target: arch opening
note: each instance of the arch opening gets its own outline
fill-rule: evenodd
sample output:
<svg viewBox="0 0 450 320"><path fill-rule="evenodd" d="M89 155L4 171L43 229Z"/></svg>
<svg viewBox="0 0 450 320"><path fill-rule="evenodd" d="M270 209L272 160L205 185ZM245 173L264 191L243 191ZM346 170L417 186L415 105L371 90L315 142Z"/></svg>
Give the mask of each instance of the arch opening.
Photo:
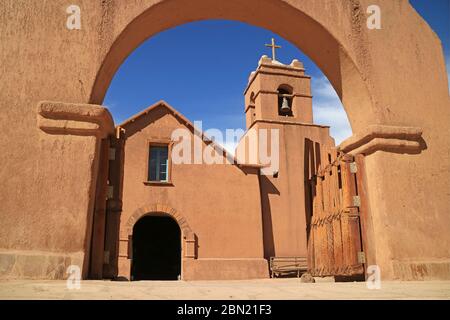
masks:
<svg viewBox="0 0 450 320"><path fill-rule="evenodd" d="M160 214L143 216L133 227L132 244L131 280L177 280L181 278L181 232L180 228L175 220L168 216Z"/></svg>
<svg viewBox="0 0 450 320"><path fill-rule="evenodd" d="M232 0L225 2L219 2L198 0L188 4L181 1L164 1L146 8L139 14L130 18L120 33L114 36L114 41L110 46L97 73L96 79L90 95L90 103L101 105L113 77L127 56L146 40L163 31L191 22L218 19L242 22L272 31L290 42L305 53L323 72L340 98L350 123L353 132L357 132L368 124L377 122L379 114L375 111L371 87L367 82L352 54L353 49L348 43L344 43L333 30L326 29L322 21L315 16L315 12L308 9L286 4L280 5L279 1L267 0L249 1L244 4L237 0ZM353 13L349 5L348 12L344 10L340 14L345 15ZM172 15L174 11L183 12L183 15ZM288 28L285 21L290 21ZM269 17L266 12L272 12Z"/></svg>
<svg viewBox="0 0 450 320"><path fill-rule="evenodd" d="M278 88L278 114L281 116L293 117L292 104L292 89L285 85L283 85Z"/></svg>
<svg viewBox="0 0 450 320"><path fill-rule="evenodd" d="M263 54L268 53L262 44L273 34L271 30L235 21L210 19L184 24L157 34L149 38L136 48L115 73L103 103L110 108L117 124L141 112L143 108L156 101L164 100L173 106L190 120L201 120L204 128L208 127L221 130L223 135L226 129L245 129L246 121L255 119L255 100L258 95L254 93L246 98L242 96L242 92L251 81L252 71L258 68ZM298 49L296 45L276 34L275 36L282 46L279 63L288 66L291 61L297 61L305 69L305 75L311 78L312 108L314 123L319 125L330 126L330 132L337 144L351 136L352 132L347 113L338 94L321 68L307 55ZM298 110L293 105L294 96L292 86L285 81L275 90L279 90L278 111L279 116L292 117ZM227 41L217 41L221 38L230 39L238 35L250 40L245 42L239 59L228 59L229 54ZM192 45L192 50L187 50L185 59L175 59L187 45ZM233 154L237 142L226 141L224 146ZM154 74L149 79L148 74ZM284 102L285 107L281 110Z"/></svg>

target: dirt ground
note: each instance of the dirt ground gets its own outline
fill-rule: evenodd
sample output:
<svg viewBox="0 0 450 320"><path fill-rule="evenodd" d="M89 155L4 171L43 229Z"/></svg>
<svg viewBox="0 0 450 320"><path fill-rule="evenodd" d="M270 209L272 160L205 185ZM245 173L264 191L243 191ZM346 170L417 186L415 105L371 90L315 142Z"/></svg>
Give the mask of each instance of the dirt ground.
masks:
<svg viewBox="0 0 450 320"><path fill-rule="evenodd" d="M35 281L31 280L5 281L0 281L0 299L87 299L91 300L102 299L201 299L336 299L450 299L450 281L396 282L381 282L381 289L368 289L365 282L348 282L344 283L324 281L313 283L302 283L297 279L266 279L262 280L228 281L155 281L122 282L110 281L81 281L79 289L68 289L66 281Z"/></svg>

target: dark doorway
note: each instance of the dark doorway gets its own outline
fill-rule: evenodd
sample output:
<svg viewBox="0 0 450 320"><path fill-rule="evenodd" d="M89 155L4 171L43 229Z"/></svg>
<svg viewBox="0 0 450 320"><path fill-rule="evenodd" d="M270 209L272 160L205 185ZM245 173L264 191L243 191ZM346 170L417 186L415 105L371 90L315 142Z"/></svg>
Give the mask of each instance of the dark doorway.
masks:
<svg viewBox="0 0 450 320"><path fill-rule="evenodd" d="M181 272L181 231L176 221L169 217L161 216L145 216L136 223L133 230L133 241L132 280L177 280Z"/></svg>

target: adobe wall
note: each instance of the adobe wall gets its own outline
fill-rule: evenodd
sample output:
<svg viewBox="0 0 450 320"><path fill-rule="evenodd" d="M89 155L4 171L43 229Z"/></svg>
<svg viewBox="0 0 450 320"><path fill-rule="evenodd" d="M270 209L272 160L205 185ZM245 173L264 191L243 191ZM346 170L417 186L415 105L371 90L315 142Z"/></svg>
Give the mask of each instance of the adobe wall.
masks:
<svg viewBox="0 0 450 320"><path fill-rule="evenodd" d="M47 102L37 105L37 115L38 138L36 142L36 151L34 162L35 170L28 169L24 172L28 177L30 193L21 193L20 189L16 189L17 193L14 198L5 199L6 209L12 201L18 201L15 205L19 205L23 208L5 217L0 234L0 278L12 279L16 278L35 279L61 279L66 277L67 268L71 265L78 266L80 276L87 277L88 271L94 204L94 196L97 185L97 174L99 166L99 153L102 140L115 131L109 111L100 106ZM9 180L4 182L13 184L14 180ZM6 195L2 189L2 197Z"/></svg>
<svg viewBox="0 0 450 320"><path fill-rule="evenodd" d="M329 135L329 128L318 125L295 122L287 120L275 121L277 120L257 121L251 126L250 131L267 130L269 137L272 130L277 130L279 137L279 168L276 175L269 174L260 176L262 206L264 234L264 256L268 259L272 257L307 257L307 218L311 216L311 208L308 204L310 200L310 187L307 181L315 171L315 167L311 167L310 158L316 143L330 147L334 147L334 140ZM251 136L248 131L241 141L238 148L245 148L245 144L253 143L251 139L245 139ZM260 141L256 143L266 152Z"/></svg>
<svg viewBox="0 0 450 320"><path fill-rule="evenodd" d="M151 185L145 184L147 173L148 150L149 142L170 141L173 130L180 128L188 129L164 107L157 107L146 116L139 118L134 122L125 126L124 172L120 231L119 276L130 277L129 243L128 238L134 225L142 215L161 212L173 216L178 222L183 233L183 250L182 278L186 280L217 279L243 279L268 277L268 263L263 257L261 207L257 169L240 169L235 165L217 164L172 164L170 170L170 185ZM192 133L190 133L192 144L192 155L194 154ZM194 240L195 244L186 243L186 240Z"/></svg>
<svg viewBox="0 0 450 320"><path fill-rule="evenodd" d="M75 192L68 184L63 192L48 185L48 179L38 179L37 174L57 180L53 167L40 164L40 130L37 125L37 105L42 100L82 103L100 104L115 72L126 56L144 40L160 31L188 22L211 18L234 19L270 29L302 49L324 72L341 98L355 134L361 133L370 125L389 125L401 131L404 126L421 128L424 143L416 152L411 154L403 148L405 140L403 135L394 135L379 144L379 151L366 155L367 180L377 253L375 262L380 265L383 279L448 279L450 275L450 218L449 211L450 195L445 191L450 189L450 115L447 74L440 40L406 0L395 1L387 0L312 1L286 0L193 0L188 2L179 0L77 1L82 11L82 30L68 30L66 26L68 2L61 0L51 2L4 0L0 9L0 75L0 123L4 136L0 140L1 182L0 191L2 231L0 241L1 250L25 257L28 252L57 252L50 243L64 241L63 234L75 232L77 239L85 236L72 224L64 227L64 232L55 233L47 227L50 215L58 226L63 225L67 215L55 215L55 203L75 208L76 215L87 216L86 208L78 207L81 200L69 195ZM382 30L369 30L365 27L367 6L378 4L382 11ZM74 172L74 176L89 171L89 162L83 162ZM72 153L61 153L58 163L70 162ZM47 229L45 233L35 239L32 235ZM36 202L36 194L41 193L42 200ZM26 275L33 277L36 273L31 269ZM10 258L1 257L3 265ZM90 179L82 181L91 185ZM27 276L17 273L17 277Z"/></svg>

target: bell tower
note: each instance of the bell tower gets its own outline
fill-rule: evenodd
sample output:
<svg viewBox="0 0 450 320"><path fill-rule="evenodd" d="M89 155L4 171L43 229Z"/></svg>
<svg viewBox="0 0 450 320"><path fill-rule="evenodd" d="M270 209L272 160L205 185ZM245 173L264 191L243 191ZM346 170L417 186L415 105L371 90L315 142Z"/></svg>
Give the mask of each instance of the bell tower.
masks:
<svg viewBox="0 0 450 320"><path fill-rule="evenodd" d="M255 122L263 120L284 121L311 124L313 124L311 86L311 77L305 74L305 70L302 63L296 59L292 61L290 65L285 65L266 56L262 56L259 62L257 70L251 73L248 85L244 93L245 97L246 126L248 130Z"/></svg>
<svg viewBox="0 0 450 320"><path fill-rule="evenodd" d="M334 140L329 134L329 127L314 124L312 110L311 77L306 74L302 63L296 59L287 65L277 61L272 52L273 60L267 56L262 56L255 71L251 73L245 93L246 132L236 150L253 150L253 154L258 153L254 158L261 167L259 181L264 243L264 255L267 260L273 257L295 257L306 263L307 253L307 232L311 203L309 178L315 167L311 165L315 147L321 145L334 146ZM267 146L267 156L270 152L272 160L277 159L275 167L272 161L268 165L260 155L266 153L263 146ZM278 48L272 40L272 51ZM257 135L256 144L251 141Z"/></svg>

